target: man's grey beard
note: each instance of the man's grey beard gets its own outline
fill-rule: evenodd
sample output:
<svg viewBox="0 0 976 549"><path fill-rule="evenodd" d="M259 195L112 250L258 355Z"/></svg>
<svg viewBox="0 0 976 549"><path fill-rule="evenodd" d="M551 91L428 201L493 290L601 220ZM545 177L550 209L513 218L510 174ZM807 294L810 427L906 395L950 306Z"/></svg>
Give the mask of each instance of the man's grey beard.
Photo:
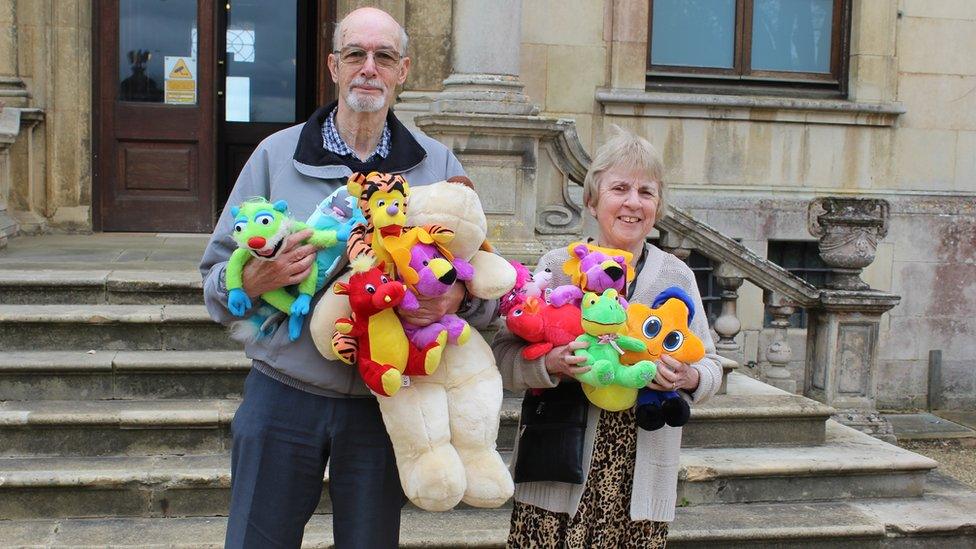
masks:
<svg viewBox="0 0 976 549"><path fill-rule="evenodd" d="M350 87L368 85L383 88L384 93L380 96L376 96L360 94L353 89L349 90L346 96L346 102L354 112L365 112L369 113L376 112L384 108L386 101L385 88L381 83L373 81L361 80L357 78L350 85Z"/></svg>

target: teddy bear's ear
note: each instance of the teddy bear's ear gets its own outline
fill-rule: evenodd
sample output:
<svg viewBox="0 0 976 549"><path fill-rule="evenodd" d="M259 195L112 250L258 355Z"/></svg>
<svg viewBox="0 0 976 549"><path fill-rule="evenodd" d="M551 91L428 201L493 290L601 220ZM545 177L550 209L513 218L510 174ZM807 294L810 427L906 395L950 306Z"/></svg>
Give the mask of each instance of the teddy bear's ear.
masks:
<svg viewBox="0 0 976 549"><path fill-rule="evenodd" d="M613 259L617 264L623 265L626 263L626 259L622 256L614 256Z"/></svg>
<svg viewBox="0 0 976 549"><path fill-rule="evenodd" d="M349 288L348 284L340 282L336 282L336 283L333 287L334 294L339 295L349 295Z"/></svg>
<svg viewBox="0 0 976 549"><path fill-rule="evenodd" d="M240 212L240 208L236 206L232 206L230 210L232 217L236 218Z"/></svg>
<svg viewBox="0 0 976 549"><path fill-rule="evenodd" d="M474 185L472 181L468 177L459 175L460 176L453 176L447 179L447 182L461 184L469 188L474 189Z"/></svg>

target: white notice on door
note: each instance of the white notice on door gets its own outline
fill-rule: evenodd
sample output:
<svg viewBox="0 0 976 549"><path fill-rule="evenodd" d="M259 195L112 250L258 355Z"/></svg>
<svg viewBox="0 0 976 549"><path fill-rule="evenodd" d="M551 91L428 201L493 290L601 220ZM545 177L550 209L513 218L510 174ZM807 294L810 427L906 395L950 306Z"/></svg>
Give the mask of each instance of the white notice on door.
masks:
<svg viewBox="0 0 976 549"><path fill-rule="evenodd" d="M197 91L196 84L196 60L190 57L174 56L164 56L165 89L165 103L172 104L193 105L197 103L196 95Z"/></svg>
<svg viewBox="0 0 976 549"><path fill-rule="evenodd" d="M226 79L226 107L225 120L229 122L250 122L249 90L250 77L236 77L228 76Z"/></svg>

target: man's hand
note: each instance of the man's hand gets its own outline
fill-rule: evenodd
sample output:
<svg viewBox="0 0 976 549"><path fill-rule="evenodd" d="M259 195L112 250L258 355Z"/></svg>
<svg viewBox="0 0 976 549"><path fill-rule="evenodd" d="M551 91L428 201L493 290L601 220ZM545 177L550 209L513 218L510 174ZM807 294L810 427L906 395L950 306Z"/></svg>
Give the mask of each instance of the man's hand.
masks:
<svg viewBox="0 0 976 549"><path fill-rule="evenodd" d="M265 293L282 287L299 283L309 275L312 264L315 259L316 248L309 244L300 244L312 235L312 229L306 229L287 236L278 257L272 261L268 261L253 259L247 263L242 272L243 289L247 295L254 299Z"/></svg>
<svg viewBox="0 0 976 549"><path fill-rule="evenodd" d="M414 326L425 327L441 319L444 315L456 313L465 295L465 288L462 283L455 283L444 295L434 297L416 296L420 307L413 310L407 310L402 307L398 307L398 314L402 320Z"/></svg>
<svg viewBox="0 0 976 549"><path fill-rule="evenodd" d="M700 378L698 371L694 368L665 354L661 356L658 366L656 375L653 381L646 386L651 389L666 392L681 389L690 393L695 391L698 387Z"/></svg>

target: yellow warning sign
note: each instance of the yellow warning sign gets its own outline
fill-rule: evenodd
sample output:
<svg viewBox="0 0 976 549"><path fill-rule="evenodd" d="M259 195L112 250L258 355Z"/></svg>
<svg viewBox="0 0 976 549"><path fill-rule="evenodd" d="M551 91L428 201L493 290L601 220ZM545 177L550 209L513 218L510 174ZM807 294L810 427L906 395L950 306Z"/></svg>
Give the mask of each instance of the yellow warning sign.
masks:
<svg viewBox="0 0 976 549"><path fill-rule="evenodd" d="M175 65L168 75L167 79L176 79L193 80L193 74L192 74L183 58L177 58Z"/></svg>
<svg viewBox="0 0 976 549"><path fill-rule="evenodd" d="M164 101L168 104L194 105L197 101L196 74L196 61L193 57L171 56L164 56L164 63L165 82L164 91Z"/></svg>

